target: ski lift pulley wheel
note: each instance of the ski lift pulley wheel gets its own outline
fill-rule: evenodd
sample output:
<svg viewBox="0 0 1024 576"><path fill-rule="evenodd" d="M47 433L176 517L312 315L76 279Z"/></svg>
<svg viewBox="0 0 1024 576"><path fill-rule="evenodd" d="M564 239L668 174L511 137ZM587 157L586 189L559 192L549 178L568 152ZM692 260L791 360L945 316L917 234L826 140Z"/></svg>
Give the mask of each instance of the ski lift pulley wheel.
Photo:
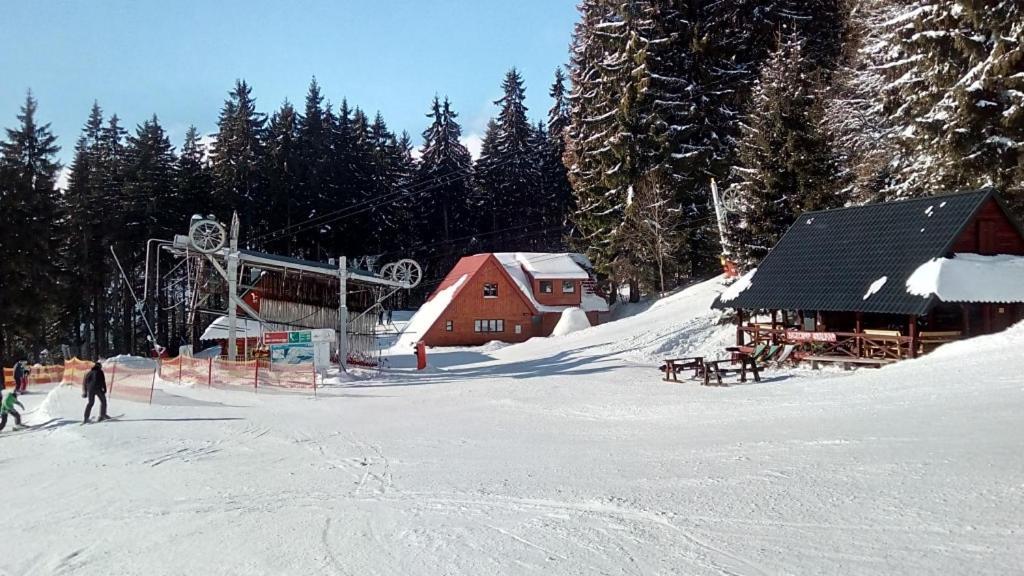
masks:
<svg viewBox="0 0 1024 576"><path fill-rule="evenodd" d="M730 188L723 193L722 200L722 206L728 213L736 213L740 211L740 198L739 191L734 188Z"/></svg>
<svg viewBox="0 0 1024 576"><path fill-rule="evenodd" d="M410 289L418 285L422 280L422 270L419 264L413 260L409 259L403 259L397 262L385 265L382 269L382 275L387 279L402 283L404 288Z"/></svg>
<svg viewBox="0 0 1024 576"><path fill-rule="evenodd" d="M214 252L222 248L226 244L227 238L227 232L224 226L215 220L203 219L192 222L189 231L189 239L191 244L197 251L207 254Z"/></svg>

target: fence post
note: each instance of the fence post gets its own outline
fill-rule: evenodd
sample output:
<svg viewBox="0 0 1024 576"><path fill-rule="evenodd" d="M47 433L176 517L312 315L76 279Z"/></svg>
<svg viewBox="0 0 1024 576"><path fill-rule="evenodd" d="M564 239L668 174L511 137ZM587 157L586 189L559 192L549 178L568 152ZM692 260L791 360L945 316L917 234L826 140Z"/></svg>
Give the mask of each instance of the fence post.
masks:
<svg viewBox="0 0 1024 576"><path fill-rule="evenodd" d="M317 395L317 372L315 363L311 366L313 366L313 386L314 396L316 399Z"/></svg>
<svg viewBox="0 0 1024 576"><path fill-rule="evenodd" d="M255 364L254 381L254 393L257 392L258 388L259 366L259 359L254 360Z"/></svg>
<svg viewBox="0 0 1024 576"><path fill-rule="evenodd" d="M157 376L157 372L158 372L161 365L158 358L158 363L153 373L151 384L151 388L149 398L149 403L151 406L155 387L155 381Z"/></svg>
<svg viewBox="0 0 1024 576"><path fill-rule="evenodd" d="M180 354L178 357L179 370L178 373L178 384L181 385L183 366L183 358Z"/></svg>
<svg viewBox="0 0 1024 576"><path fill-rule="evenodd" d="M113 364L111 371L110 387L109 392L111 396L113 391L116 377L116 369L117 365L116 360Z"/></svg>
<svg viewBox="0 0 1024 576"><path fill-rule="evenodd" d="M209 358L208 361L208 388L212 387L212 368L213 358Z"/></svg>

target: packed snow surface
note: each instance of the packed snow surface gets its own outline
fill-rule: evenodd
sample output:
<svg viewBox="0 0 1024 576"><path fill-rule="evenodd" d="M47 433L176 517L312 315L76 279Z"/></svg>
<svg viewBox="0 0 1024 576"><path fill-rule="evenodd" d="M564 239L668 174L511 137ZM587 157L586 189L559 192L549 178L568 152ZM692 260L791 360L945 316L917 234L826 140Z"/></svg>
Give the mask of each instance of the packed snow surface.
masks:
<svg viewBox="0 0 1024 576"><path fill-rule="evenodd" d="M563 311L559 320L552 332L551 336L563 336L592 327L584 309L572 307Z"/></svg>
<svg viewBox="0 0 1024 576"><path fill-rule="evenodd" d="M985 256L974 254L956 254L954 258L941 258L933 259L919 266L906 281L907 293L924 297L935 295L945 302L986 302L1001 303L1024 302L1024 257L1007 255Z"/></svg>
<svg viewBox="0 0 1024 576"><path fill-rule="evenodd" d="M537 574L694 575L831 574L1018 574L1024 572L1024 483L1023 380L1009 363L1024 347L1024 325L994 336L950 344L921 359L855 372L768 369L759 384L712 387L662 381L656 362L669 355L719 356L734 330L708 307L723 285L717 278L657 301L615 309L617 320L554 339L537 339L492 351L476 348L431 353L431 369L417 374L409 357L392 357L392 368L373 377L321 389L313 395L159 386L152 406L112 399L113 422L78 426L84 402L75 388L40 389L23 397L33 430L0 432L5 514L12 535L0 556L0 574L34 575L293 574L424 575Z"/></svg>

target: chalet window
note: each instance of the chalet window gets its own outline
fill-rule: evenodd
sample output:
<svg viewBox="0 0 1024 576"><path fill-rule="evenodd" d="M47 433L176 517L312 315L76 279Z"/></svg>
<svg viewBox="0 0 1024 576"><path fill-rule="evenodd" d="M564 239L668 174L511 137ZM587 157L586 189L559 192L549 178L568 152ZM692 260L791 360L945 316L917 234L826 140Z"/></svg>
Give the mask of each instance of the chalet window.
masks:
<svg viewBox="0 0 1024 576"><path fill-rule="evenodd" d="M562 282L562 293L575 293L575 282L570 280L566 280Z"/></svg>
<svg viewBox="0 0 1024 576"><path fill-rule="evenodd" d="M484 283L483 294L484 298L498 298L498 287L496 283Z"/></svg>
<svg viewBox="0 0 1024 576"><path fill-rule="evenodd" d="M515 334L521 334L522 332L522 325L518 324L516 324L515 327L514 332L515 330Z"/></svg>
<svg viewBox="0 0 1024 576"><path fill-rule="evenodd" d="M540 292L544 294L549 294L553 293L553 283L550 281L539 281Z"/></svg>
<svg viewBox="0 0 1024 576"><path fill-rule="evenodd" d="M479 333L494 332L504 332L504 320L474 320L474 331Z"/></svg>
<svg viewBox="0 0 1024 576"><path fill-rule="evenodd" d="M445 324L445 329L448 333L453 331L453 321L451 320L447 320Z"/></svg>

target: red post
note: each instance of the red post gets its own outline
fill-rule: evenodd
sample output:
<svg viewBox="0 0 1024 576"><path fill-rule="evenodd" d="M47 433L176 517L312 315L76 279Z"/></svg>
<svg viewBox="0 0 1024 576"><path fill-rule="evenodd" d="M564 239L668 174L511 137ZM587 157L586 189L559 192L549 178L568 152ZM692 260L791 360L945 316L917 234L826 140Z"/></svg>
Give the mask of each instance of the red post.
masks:
<svg viewBox="0 0 1024 576"><path fill-rule="evenodd" d="M416 345L417 366L417 370L422 370L426 368L427 363L427 359L425 343L422 341L418 341Z"/></svg>
<svg viewBox="0 0 1024 576"><path fill-rule="evenodd" d="M317 377L316 366L317 365L313 364L313 385L314 397L318 396L317 395Z"/></svg>

